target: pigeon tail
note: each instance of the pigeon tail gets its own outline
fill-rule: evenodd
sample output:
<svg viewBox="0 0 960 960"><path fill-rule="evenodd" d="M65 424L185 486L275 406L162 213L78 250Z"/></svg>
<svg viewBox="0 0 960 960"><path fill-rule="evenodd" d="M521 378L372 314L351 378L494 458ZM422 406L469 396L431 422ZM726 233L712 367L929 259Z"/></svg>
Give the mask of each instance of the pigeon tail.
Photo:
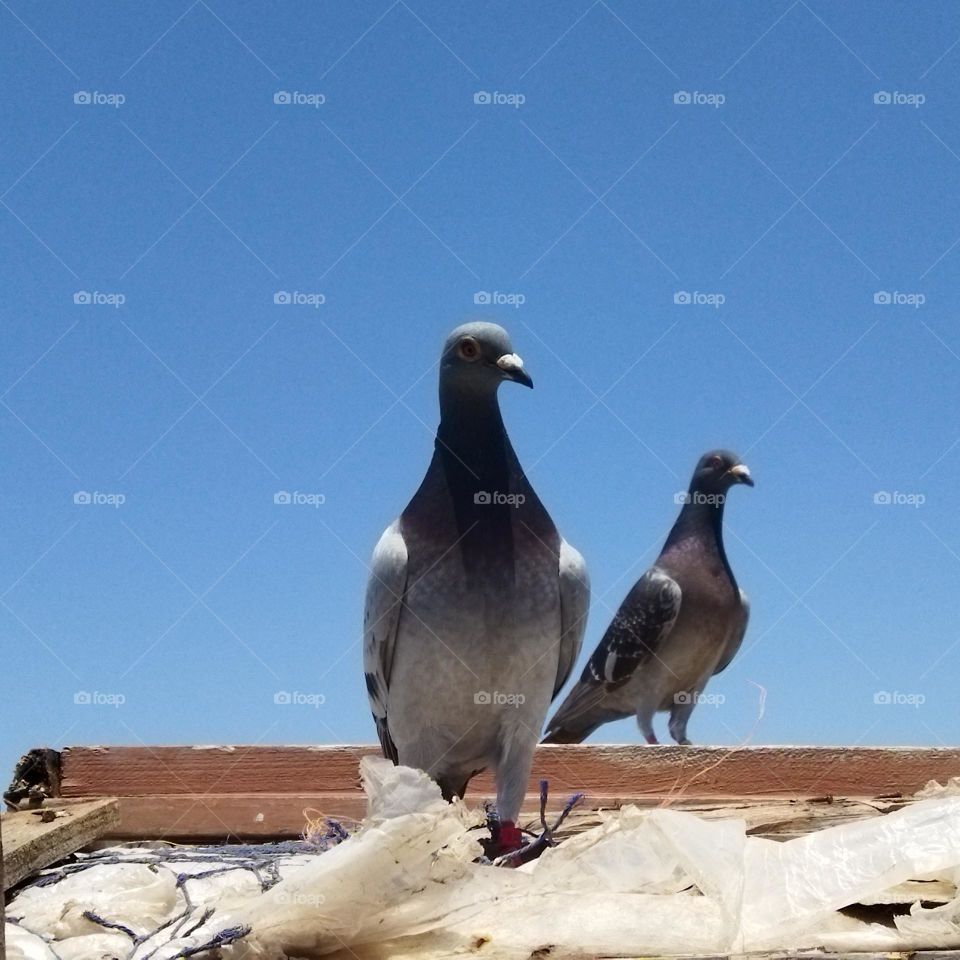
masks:
<svg viewBox="0 0 960 960"><path fill-rule="evenodd" d="M563 707L557 716L553 718L541 743L569 744L582 742L603 724L630 716L632 712L615 709L599 703L580 711L571 710L567 716L563 716Z"/></svg>
<svg viewBox="0 0 960 960"><path fill-rule="evenodd" d="M573 744L581 742L600 725L596 724L586 730L574 730L573 728L565 727L554 728L543 737L541 741L542 744Z"/></svg>

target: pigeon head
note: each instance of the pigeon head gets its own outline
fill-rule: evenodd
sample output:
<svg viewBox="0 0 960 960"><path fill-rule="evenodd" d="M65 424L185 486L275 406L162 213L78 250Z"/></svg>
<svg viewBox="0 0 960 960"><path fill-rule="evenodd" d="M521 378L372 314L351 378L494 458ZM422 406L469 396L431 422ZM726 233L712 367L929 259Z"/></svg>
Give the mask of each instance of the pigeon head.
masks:
<svg viewBox="0 0 960 960"><path fill-rule="evenodd" d="M498 325L486 322L474 322L462 325L453 330L445 342L441 358L440 376L441 390L446 388L479 393L495 393L500 383L506 379L531 387L533 381L523 369L523 360L514 352L507 331Z"/></svg>
<svg viewBox="0 0 960 960"><path fill-rule="evenodd" d="M698 462L692 478L690 491L703 494L722 494L735 484L755 485L749 470L737 455L727 450L719 449L704 454Z"/></svg>

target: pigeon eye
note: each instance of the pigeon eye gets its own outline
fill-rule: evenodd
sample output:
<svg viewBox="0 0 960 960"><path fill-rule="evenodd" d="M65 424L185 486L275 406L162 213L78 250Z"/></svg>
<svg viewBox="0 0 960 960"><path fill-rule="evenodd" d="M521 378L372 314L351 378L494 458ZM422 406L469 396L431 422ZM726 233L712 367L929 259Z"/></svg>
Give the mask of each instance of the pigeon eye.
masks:
<svg viewBox="0 0 960 960"><path fill-rule="evenodd" d="M718 469L722 466L722 459L718 456L712 456L709 462L709 465L711 468Z"/></svg>
<svg viewBox="0 0 960 960"><path fill-rule="evenodd" d="M458 347L461 357L467 360L473 361L479 357L480 353L479 347L476 341L471 338L466 338L461 340Z"/></svg>

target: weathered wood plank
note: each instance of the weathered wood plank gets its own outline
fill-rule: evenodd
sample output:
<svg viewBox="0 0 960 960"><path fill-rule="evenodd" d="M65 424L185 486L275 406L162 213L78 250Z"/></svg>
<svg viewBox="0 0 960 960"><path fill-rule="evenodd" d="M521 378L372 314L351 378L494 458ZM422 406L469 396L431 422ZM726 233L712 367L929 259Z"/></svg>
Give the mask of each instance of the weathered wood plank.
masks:
<svg viewBox="0 0 960 960"><path fill-rule="evenodd" d="M667 805L671 808L694 813L704 819L742 819L749 835L784 841L822 829L882 815L903 806L907 801L873 801L854 799L827 799L798 801L778 799L743 801L722 800L718 801L647 801L644 806ZM586 808L577 808L566 820L558 835L562 837L587 830L601 822L597 811Z"/></svg>
<svg viewBox="0 0 960 960"><path fill-rule="evenodd" d="M765 797L809 798L826 796L867 797L911 795L933 778L941 781L960 775L960 748L864 747L743 747L739 748L612 745L548 745L538 748L530 791L535 796L537 778L549 779L554 794L584 790L589 804L600 805L680 794L694 799L739 799ZM159 747L69 747L61 753L61 790L64 797L224 794L304 794L316 791L354 795L360 791L358 764L361 756L379 752L374 746L223 746L211 747L167 746ZM470 784L472 796L489 796L494 791L490 775L480 775Z"/></svg>
<svg viewBox="0 0 960 960"><path fill-rule="evenodd" d="M308 820L328 816L341 821L348 827L365 815L365 801L360 794L210 794L203 796L167 795L123 797L119 799L121 821L105 835L107 839L166 839L181 842L260 841L276 839L295 839L303 834Z"/></svg>
<svg viewBox="0 0 960 960"><path fill-rule="evenodd" d="M165 839L183 842L293 838L301 837L308 819L330 816L349 825L365 816L365 800L361 795L340 793L258 794L157 795L150 797L119 797L120 823L104 833L104 839ZM834 825L881 814L896 805L851 800L821 801L720 801L709 803L682 800L669 802L674 809L690 810L705 818L743 818L751 835L784 840ZM593 827L599 822L596 811L586 808L570 816L561 832L561 837ZM521 816L521 823L536 829L538 822L538 807L531 797ZM562 795L550 801L550 817L557 813L564 799ZM646 799L642 806L656 806L664 801Z"/></svg>
<svg viewBox="0 0 960 960"><path fill-rule="evenodd" d="M533 776L550 781L552 810L557 810L569 793L584 791L583 811L634 802L645 806L665 802L711 815L742 816L757 835L788 837L856 817L887 808L872 798L910 796L932 779L943 781L960 774L960 749L922 748L750 747L742 748L586 745L548 745L538 750ZM119 796L121 822L106 835L112 838L152 837L185 840L226 838L261 839L298 836L303 830L306 809L345 820L362 818L365 809L358 769L361 756L379 753L374 746L164 746L156 747L70 747L61 752L61 787L64 798ZM493 796L492 778L482 774L472 782L467 801L475 805ZM538 808L537 782L533 779L524 805L525 819L533 818ZM843 803L825 803L824 797L848 797Z"/></svg>
<svg viewBox="0 0 960 960"><path fill-rule="evenodd" d="M4 836L3 857L3 890L9 889L24 878L80 849L119 825L119 807L117 801L100 799L84 803L46 806L40 809L16 811L0 815L0 828Z"/></svg>

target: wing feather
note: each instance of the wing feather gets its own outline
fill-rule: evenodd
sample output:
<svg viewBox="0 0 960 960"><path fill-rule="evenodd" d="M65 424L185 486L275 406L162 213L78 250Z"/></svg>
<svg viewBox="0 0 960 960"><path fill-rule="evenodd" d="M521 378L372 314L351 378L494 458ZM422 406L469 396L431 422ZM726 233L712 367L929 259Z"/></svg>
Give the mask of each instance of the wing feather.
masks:
<svg viewBox="0 0 960 960"><path fill-rule="evenodd" d="M679 613L681 600L680 586L664 572L654 566L634 586L621 605L596 650L586 665L580 682L602 684L612 689L627 681L643 663L657 656Z"/></svg>
<svg viewBox="0 0 960 960"><path fill-rule="evenodd" d="M385 756L397 763L397 751L389 732L387 718L387 697L398 629L407 579L407 548L398 524L396 520L383 534L374 549L365 599L363 652L365 677L370 706Z"/></svg>
<svg viewBox="0 0 960 960"><path fill-rule="evenodd" d="M553 693L554 698L566 682L580 653L588 615L590 598L590 584L585 562L581 554L566 541L561 540L559 556L559 581L561 616L561 629L558 670Z"/></svg>
<svg viewBox="0 0 960 960"><path fill-rule="evenodd" d="M741 588L740 592L741 606L741 615L728 640L723 654L714 671L714 675L719 674L728 666L739 650L742 644L748 624L750 609L748 597Z"/></svg>
<svg viewBox="0 0 960 960"><path fill-rule="evenodd" d="M572 689L548 724L546 740L552 742L578 742L603 723L624 715L621 707L607 701L607 695L621 686L646 662L658 655L678 616L681 602L681 590L678 584L662 570L652 567L634 586L621 605L599 644L587 663L578 682Z"/></svg>

